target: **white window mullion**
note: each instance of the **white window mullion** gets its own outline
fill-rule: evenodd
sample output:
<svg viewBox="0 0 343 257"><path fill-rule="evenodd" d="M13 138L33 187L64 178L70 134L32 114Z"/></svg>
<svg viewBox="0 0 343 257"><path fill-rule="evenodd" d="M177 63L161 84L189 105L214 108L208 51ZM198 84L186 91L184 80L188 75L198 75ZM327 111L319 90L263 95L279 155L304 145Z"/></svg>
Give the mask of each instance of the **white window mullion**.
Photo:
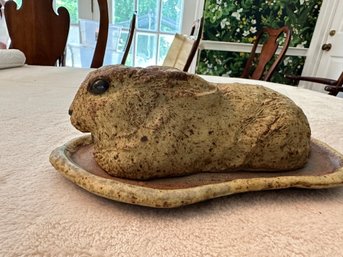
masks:
<svg viewBox="0 0 343 257"><path fill-rule="evenodd" d="M153 49L153 47L149 48L155 56L149 55L150 60L146 59L146 63L150 65L150 64L155 62L157 64L160 58L159 57L161 53L160 41L163 40L163 54L165 51L165 35L172 35L176 32L161 32L162 26L168 17L162 16L163 6L164 3L163 0L156 0L157 7L156 8L156 30L152 31L141 28L138 28L138 20L137 25L136 34L133 40L133 46L131 50L132 56L133 65L138 64L137 60L137 54L141 55L140 47L145 47L139 45L138 37L139 33L147 33L155 36L147 39L148 40L154 40L150 43L155 44ZM204 0L179 0L183 2L182 12L180 15L181 31L178 32L182 33L189 34L192 24L195 19L200 17L199 14L202 15L203 4ZM79 18L84 19L93 19L98 20L98 12L97 0L93 0L94 6L93 4L94 11L92 14L91 10L91 6L92 0L78 0L79 6ZM112 24L114 22L115 6L115 1L122 1L120 0L108 0L109 14L109 18ZM133 2L134 10L138 10L139 1L146 1L144 0L136 0ZM123 32L128 31L126 27L122 29ZM145 59L144 55L140 57ZM149 47L148 43L146 47ZM127 18L128 20L131 16ZM169 11L173 11L172 9Z"/></svg>
<svg viewBox="0 0 343 257"><path fill-rule="evenodd" d="M159 56L160 48L160 41L161 25L162 9L162 0L159 0L158 3L158 16L157 23L158 21L157 28L157 44L156 49L155 62L157 65Z"/></svg>

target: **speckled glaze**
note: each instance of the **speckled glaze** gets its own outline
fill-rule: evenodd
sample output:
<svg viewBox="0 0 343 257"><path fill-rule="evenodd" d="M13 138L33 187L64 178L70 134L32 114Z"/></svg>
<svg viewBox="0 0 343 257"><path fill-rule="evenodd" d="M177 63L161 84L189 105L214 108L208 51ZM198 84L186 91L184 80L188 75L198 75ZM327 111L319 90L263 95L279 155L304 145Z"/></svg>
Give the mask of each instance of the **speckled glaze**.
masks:
<svg viewBox="0 0 343 257"><path fill-rule="evenodd" d="M87 135L70 141L64 145L55 149L50 156L50 162L63 176L90 192L106 198L122 202L139 205L160 208L169 208L178 207L195 203L209 199L244 192L295 187L314 189L321 188L335 187L343 184L343 156L325 144L317 140L312 139L312 146L318 149L311 156L310 160L307 164L308 168L294 171L290 173L286 171L278 174L257 172L252 174L247 179L246 172L236 174L233 178L221 177L221 173L208 173L199 179L198 175L193 175L176 178L169 178L146 181L142 181L123 179L109 176L106 172L101 170L90 156L81 150L92 145L92 141L91 136ZM81 159L75 158L75 155L80 152ZM327 160L326 164L321 160Z"/></svg>
<svg viewBox="0 0 343 257"><path fill-rule="evenodd" d="M290 99L270 89L261 86L238 84L217 85L206 81L198 76L182 72L175 69L163 67L133 68L122 66L107 66L91 72L81 85L70 108L72 124L82 132L91 132L94 140L94 159L106 172L116 177L144 180L154 178L160 178L205 172L231 171L236 169L277 171L298 169L306 164L310 151L310 128L306 117L301 109ZM94 95L88 91L91 85L99 79L107 81L110 85L106 92Z"/></svg>

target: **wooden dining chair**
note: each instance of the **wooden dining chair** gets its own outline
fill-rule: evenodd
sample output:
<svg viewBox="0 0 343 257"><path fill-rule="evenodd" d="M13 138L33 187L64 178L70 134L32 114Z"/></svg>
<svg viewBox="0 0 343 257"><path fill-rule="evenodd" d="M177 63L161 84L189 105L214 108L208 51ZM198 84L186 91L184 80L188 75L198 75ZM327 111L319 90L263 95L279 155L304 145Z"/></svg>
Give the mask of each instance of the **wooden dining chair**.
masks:
<svg viewBox="0 0 343 257"><path fill-rule="evenodd" d="M109 32L109 24L108 7L107 0L97 0L99 5L100 17L98 35L95 48L94 53L91 64L91 68L98 68L103 66L108 38ZM136 17L137 15L135 11L131 20L129 34L124 48L124 52L120 63L124 65L127 59L133 39L135 31L136 23Z"/></svg>
<svg viewBox="0 0 343 257"><path fill-rule="evenodd" d="M58 61L62 59L65 49L69 31L70 19L67 9L63 7L59 7L56 14L52 8L53 0L22 0L22 6L17 10L17 4L12 0L5 2L5 17L9 35L11 41L10 48L19 49L26 55L26 64L37 65L47 65L54 66Z"/></svg>
<svg viewBox="0 0 343 257"><path fill-rule="evenodd" d="M162 65L177 68L183 71L187 72L191 64L198 49L201 40L203 35L203 29L204 17L195 21L192 27L190 35L188 36L176 33Z"/></svg>
<svg viewBox="0 0 343 257"><path fill-rule="evenodd" d="M107 42L108 34L109 22L108 5L107 0L97 0L99 8L100 15L99 24L99 28L94 53L91 64L90 68L98 68L102 66L104 60Z"/></svg>
<svg viewBox="0 0 343 257"><path fill-rule="evenodd" d="M129 52L131 47L135 32L137 19L137 12L134 12L131 20L128 37L126 41L122 58L121 63L123 65L125 65Z"/></svg>
<svg viewBox="0 0 343 257"><path fill-rule="evenodd" d="M343 92L343 71L337 80L324 78L318 77L301 76L285 75L286 78L293 80L300 81L300 80L305 81L317 83L325 85L324 88L325 91L329 92L328 94L336 97L339 92Z"/></svg>
<svg viewBox="0 0 343 257"><path fill-rule="evenodd" d="M259 80L269 81L285 54L287 50L291 40L291 31L287 25L278 29L268 28L264 28L258 32L255 40L249 57L244 68L241 78L247 78ZM279 46L278 38L284 35L285 37L284 43L280 52L272 63L271 62ZM258 45L262 43L263 40L264 42L262 46L261 53L257 56L256 52ZM270 65L270 69L266 70L267 65Z"/></svg>

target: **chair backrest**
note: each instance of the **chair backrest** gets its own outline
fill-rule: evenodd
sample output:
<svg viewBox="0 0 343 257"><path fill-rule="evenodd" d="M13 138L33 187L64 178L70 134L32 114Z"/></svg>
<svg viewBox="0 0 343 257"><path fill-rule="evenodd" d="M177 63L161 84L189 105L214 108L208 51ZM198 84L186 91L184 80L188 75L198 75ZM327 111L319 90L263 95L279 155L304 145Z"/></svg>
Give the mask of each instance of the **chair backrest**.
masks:
<svg viewBox="0 0 343 257"><path fill-rule="evenodd" d="M91 68L97 68L103 65L104 60L105 56L107 42L111 42L114 39L116 43L112 45L110 43L110 49L113 45L113 47L117 48L118 45L119 35L117 34L115 39L111 37L115 34L113 33L118 33L118 29L117 32L114 27L109 26L108 9L107 0L97 0L99 5L100 15L100 21L94 54L91 66ZM121 60L121 64L125 64L133 39L135 31L136 23L136 17L137 15L135 11L132 18L129 31L129 35L124 48L124 52ZM120 35L120 30L119 33Z"/></svg>
<svg viewBox="0 0 343 257"><path fill-rule="evenodd" d="M57 60L61 59L64 53L65 48L69 31L70 19L67 9L63 7L58 8L57 12L58 14L55 13L52 7L53 0L23 0L21 8L17 10L17 4L11 0L6 2L5 7L5 15L8 31L11 41L10 48L19 49L26 55L26 64L39 65L56 65Z"/></svg>
<svg viewBox="0 0 343 257"><path fill-rule="evenodd" d="M269 28L264 28L260 31L258 33L255 40L249 57L246 63L245 67L241 76L243 78L250 78L252 79L269 81L285 54L288 48L291 38L291 30L286 26L277 29ZM273 58L277 50L279 45L278 38L284 35L284 43L282 48L280 52L273 63L271 65L267 72L266 67ZM257 59L256 51L258 44L263 40L266 35L267 38L264 42L261 51ZM251 70L255 62L256 67L252 72Z"/></svg>
<svg viewBox="0 0 343 257"><path fill-rule="evenodd" d="M286 75L284 76L287 78L292 80L301 81L299 80L305 81L323 84L326 85L324 88L325 91L330 92L327 94L335 96L340 92L343 92L343 72L342 72L337 80L319 77L300 76Z"/></svg>
<svg viewBox="0 0 343 257"><path fill-rule="evenodd" d="M334 88L330 88L330 86L326 86L325 89L327 92L328 90L330 95L338 96L336 95L340 92L343 92L343 72L342 72L338 79L336 84Z"/></svg>
<svg viewBox="0 0 343 257"><path fill-rule="evenodd" d="M174 38L162 65L177 68L183 71L188 71L196 53L203 35L203 24L204 20L202 16L202 18L196 21L193 26L191 30L190 36L181 35L177 33ZM197 30L197 35L194 35L196 30Z"/></svg>
<svg viewBox="0 0 343 257"><path fill-rule="evenodd" d="M127 59L131 46L133 40L136 27L137 14L135 11L132 17L130 25L129 34L127 39L126 44L124 48L124 51L121 62L122 65L125 65Z"/></svg>
<svg viewBox="0 0 343 257"><path fill-rule="evenodd" d="M343 71L336 81L332 81L332 83L324 83L328 85L323 88L330 93L327 93L330 95L337 96L339 92L343 92Z"/></svg>
<svg viewBox="0 0 343 257"><path fill-rule="evenodd" d="M108 37L109 23L108 7L107 0L97 0L99 6L100 16L99 28L97 36L97 39L95 35L94 34L94 38L96 38L96 44L92 61L91 66L91 68L98 68L102 66L104 60L107 42Z"/></svg>

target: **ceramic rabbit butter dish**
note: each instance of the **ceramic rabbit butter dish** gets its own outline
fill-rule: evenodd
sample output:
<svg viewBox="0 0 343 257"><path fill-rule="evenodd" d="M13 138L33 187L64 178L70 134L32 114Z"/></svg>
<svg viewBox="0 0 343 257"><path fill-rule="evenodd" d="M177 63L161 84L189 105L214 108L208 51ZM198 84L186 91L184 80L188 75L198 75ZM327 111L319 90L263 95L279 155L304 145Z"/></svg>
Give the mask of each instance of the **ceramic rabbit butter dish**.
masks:
<svg viewBox="0 0 343 257"><path fill-rule="evenodd" d="M81 85L71 105L69 111L72 125L80 131L91 133L94 146L94 158L97 164L111 176L127 179L142 180L180 176L198 173L227 172L239 170L276 172L300 169L307 163L310 153L310 128L306 117L301 109L290 99L270 89L261 86L238 84L230 84L218 85L204 80L199 76L183 72L172 68L152 66L147 68L135 68L118 65L104 67L91 72Z"/></svg>

